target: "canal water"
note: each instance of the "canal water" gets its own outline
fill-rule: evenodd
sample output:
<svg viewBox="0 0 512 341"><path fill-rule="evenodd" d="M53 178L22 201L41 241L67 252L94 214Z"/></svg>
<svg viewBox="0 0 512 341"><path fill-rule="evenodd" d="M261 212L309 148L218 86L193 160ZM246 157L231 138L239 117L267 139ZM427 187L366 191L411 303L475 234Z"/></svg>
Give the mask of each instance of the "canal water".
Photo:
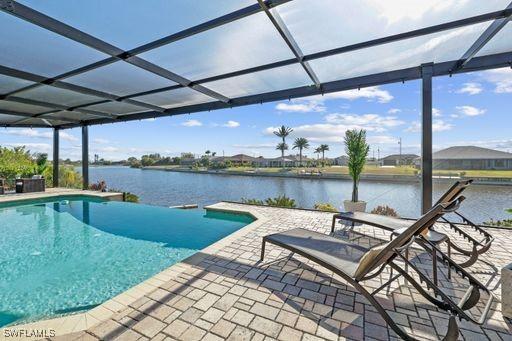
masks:
<svg viewBox="0 0 512 341"><path fill-rule="evenodd" d="M138 195L143 203L164 206L187 204L198 204L202 206L225 200L236 201L246 198L265 199L283 194L294 199L298 207L311 208L318 202L329 202L339 208L344 200L350 199L352 186L351 181L341 180L329 180L241 176L169 172L157 170L144 170L125 167L90 167L90 182L105 180L109 188L132 192ZM360 183L359 195L361 200L367 201L369 210L379 205L387 205L393 208L403 217L417 217L420 213L420 183L363 182ZM499 219L512 218L505 210L512 207L512 186L472 185L465 193L466 199L460 211L476 222L482 222L491 219ZM449 183L435 184L433 198L437 199L450 185Z"/></svg>

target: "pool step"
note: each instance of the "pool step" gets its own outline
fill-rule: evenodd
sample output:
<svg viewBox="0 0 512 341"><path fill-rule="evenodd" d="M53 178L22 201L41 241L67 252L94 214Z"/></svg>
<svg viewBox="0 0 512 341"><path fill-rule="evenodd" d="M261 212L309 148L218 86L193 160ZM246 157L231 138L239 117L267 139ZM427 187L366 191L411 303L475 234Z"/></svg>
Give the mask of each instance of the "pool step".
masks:
<svg viewBox="0 0 512 341"><path fill-rule="evenodd" d="M185 205L169 206L169 208L186 209L193 209L198 208L198 204L187 204Z"/></svg>

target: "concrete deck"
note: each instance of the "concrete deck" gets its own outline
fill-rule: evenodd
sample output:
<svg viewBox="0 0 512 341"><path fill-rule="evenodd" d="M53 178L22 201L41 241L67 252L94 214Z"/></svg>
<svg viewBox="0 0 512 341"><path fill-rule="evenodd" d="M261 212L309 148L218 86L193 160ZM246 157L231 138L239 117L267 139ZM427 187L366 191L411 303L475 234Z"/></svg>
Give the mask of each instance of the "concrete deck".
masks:
<svg viewBox="0 0 512 341"><path fill-rule="evenodd" d="M0 203L10 202L14 201L23 200L40 199L49 198L62 195L87 195L99 197L104 198L110 200L123 200L123 194L115 192L102 192L86 190L82 190L66 188L46 188L45 192L23 193L11 193L0 195Z"/></svg>
<svg viewBox="0 0 512 341"><path fill-rule="evenodd" d="M325 233L329 233L332 214L312 211L281 209L219 202L210 209L247 212L255 216L258 220L149 280L151 288L130 291L140 298L124 302L117 310L115 298L106 311L98 312L98 321L81 327L87 331L51 338L57 340L223 340L324 340L382 340L395 339L396 335L368 302L351 287L322 267L280 248L268 245L265 261L259 264L261 239L264 235L297 227L302 227ZM382 290L378 295L379 299L396 321L418 339L439 339L446 332L448 315L429 303L415 290L401 280L400 284L395 283L389 291ZM499 269L512 261L509 246L512 242L512 231L499 229L489 230L496 239L491 250L481 257L481 261L470 267L473 274L500 296ZM501 307L499 303L493 305L485 325L481 327L467 322L459 322L462 339L511 340L511 326L501 316ZM366 246L374 246L390 239L384 231L365 226L358 227L352 232L340 226L335 236ZM449 295L461 297L467 287L455 276L449 281L441 268L440 283ZM414 261L427 272L432 271L429 255L418 251L410 253ZM364 284L369 289L379 287L388 277L388 272ZM447 231L455 241L459 238Z"/></svg>

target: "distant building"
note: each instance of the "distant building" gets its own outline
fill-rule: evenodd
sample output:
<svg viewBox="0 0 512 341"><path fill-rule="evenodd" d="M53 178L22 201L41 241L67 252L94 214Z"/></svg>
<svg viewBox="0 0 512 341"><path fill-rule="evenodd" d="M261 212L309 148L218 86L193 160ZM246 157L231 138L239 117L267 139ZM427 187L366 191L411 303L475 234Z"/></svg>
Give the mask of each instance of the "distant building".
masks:
<svg viewBox="0 0 512 341"><path fill-rule="evenodd" d="M333 165L340 166L347 166L348 164L348 157L344 155L337 157L333 159Z"/></svg>
<svg viewBox="0 0 512 341"><path fill-rule="evenodd" d="M512 170L512 153L509 153L491 149L473 146L453 146L433 153L433 169L450 170Z"/></svg>
<svg viewBox="0 0 512 341"><path fill-rule="evenodd" d="M252 165L259 160L259 158L255 158L248 155L242 154L236 154L238 155L230 156L226 156L214 157L210 159L211 162L216 163L230 161L233 166L250 165Z"/></svg>
<svg viewBox="0 0 512 341"><path fill-rule="evenodd" d="M393 166L406 165L410 165L414 164L415 159L416 159L420 156L413 154L393 154L385 157L381 159L381 161L383 166Z"/></svg>
<svg viewBox="0 0 512 341"><path fill-rule="evenodd" d="M284 163L284 167L301 167L300 159L299 155L289 155L282 158L283 157L269 158L258 158L256 162L255 161L255 166L260 167L283 167L283 161ZM302 160L302 166L306 166L309 162L310 164L316 161L303 155Z"/></svg>
<svg viewBox="0 0 512 341"><path fill-rule="evenodd" d="M196 161L200 161L198 159L192 158L181 158L180 161L180 165L185 166L190 166L194 165Z"/></svg>

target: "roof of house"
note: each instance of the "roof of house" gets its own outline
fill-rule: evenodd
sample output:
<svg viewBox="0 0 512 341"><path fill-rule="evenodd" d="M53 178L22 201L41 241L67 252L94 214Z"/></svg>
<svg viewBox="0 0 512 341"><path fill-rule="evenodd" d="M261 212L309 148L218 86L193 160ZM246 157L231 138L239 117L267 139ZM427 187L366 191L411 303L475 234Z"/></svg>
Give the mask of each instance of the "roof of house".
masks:
<svg viewBox="0 0 512 341"><path fill-rule="evenodd" d="M212 161L216 161L218 162L230 160L230 161L241 162L250 162L255 161L260 159L256 158L255 158L251 156L243 154L236 154L238 155L228 156L221 156L212 158Z"/></svg>
<svg viewBox="0 0 512 341"><path fill-rule="evenodd" d="M497 150L474 146L453 146L433 153L433 159L512 159L512 153L509 153Z"/></svg>
<svg viewBox="0 0 512 341"><path fill-rule="evenodd" d="M419 156L415 154L402 154L400 157L400 154L392 154L383 158L383 160L388 160L413 159L418 158Z"/></svg>

